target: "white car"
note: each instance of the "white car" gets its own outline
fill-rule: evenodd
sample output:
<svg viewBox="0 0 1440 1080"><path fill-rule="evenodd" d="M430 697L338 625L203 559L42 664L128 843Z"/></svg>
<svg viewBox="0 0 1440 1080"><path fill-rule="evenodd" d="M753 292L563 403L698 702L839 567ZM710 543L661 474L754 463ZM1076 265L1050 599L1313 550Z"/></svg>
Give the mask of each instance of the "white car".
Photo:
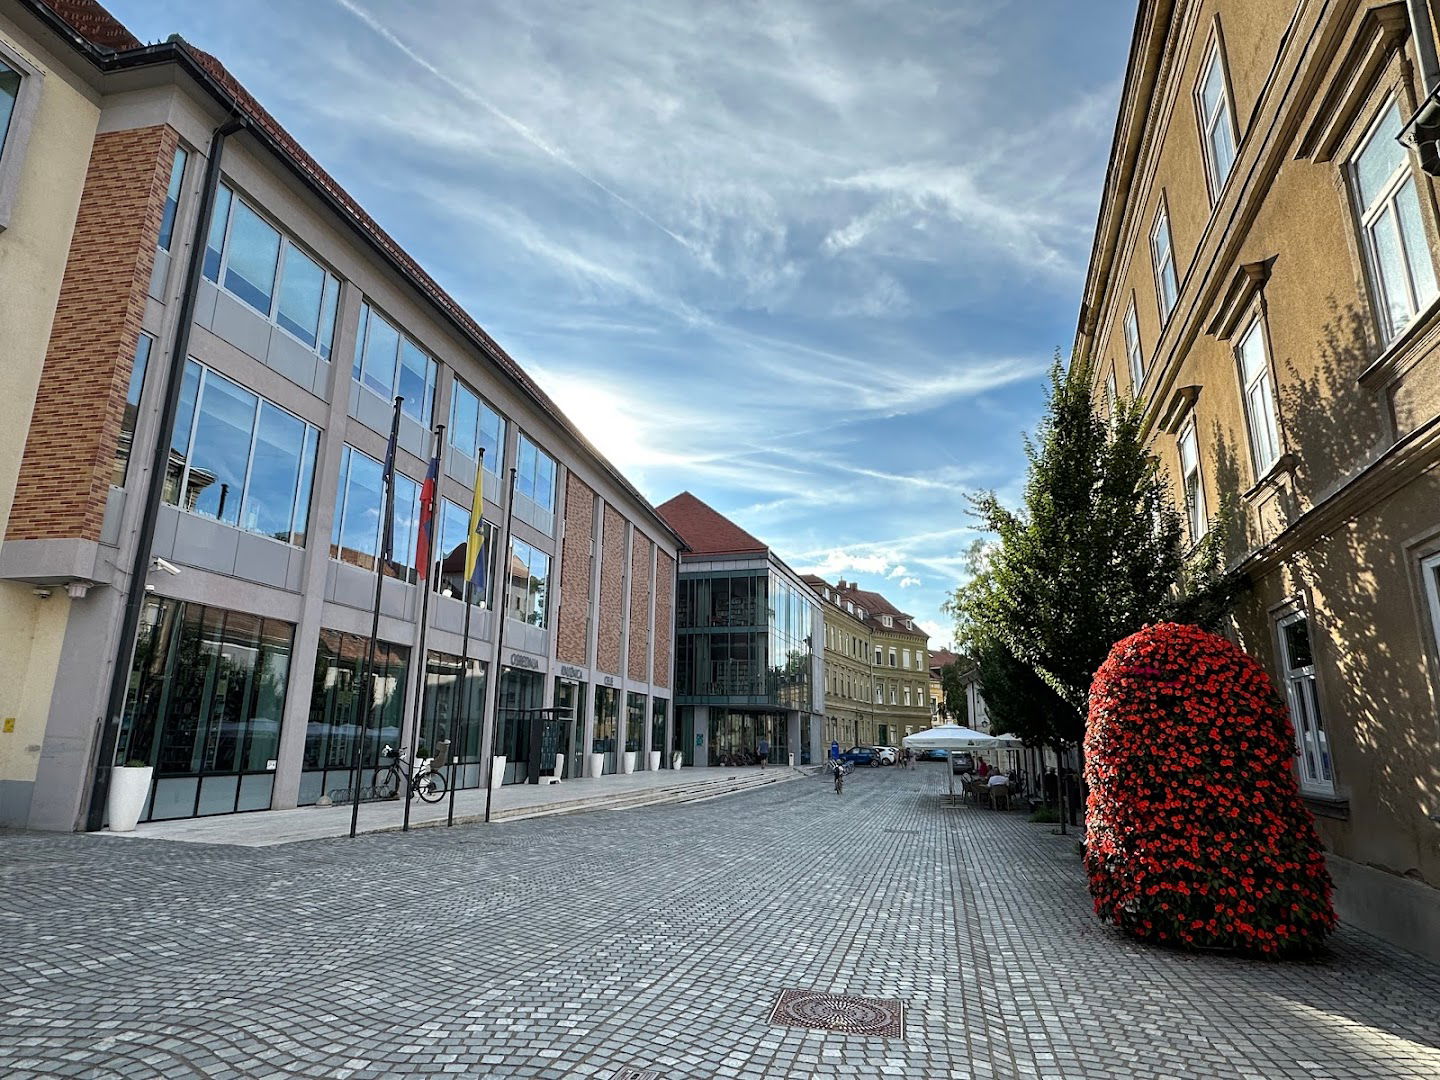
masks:
<svg viewBox="0 0 1440 1080"><path fill-rule="evenodd" d="M899 759L899 752L896 747L888 746L875 746L874 749L879 756L882 765L895 765Z"/></svg>

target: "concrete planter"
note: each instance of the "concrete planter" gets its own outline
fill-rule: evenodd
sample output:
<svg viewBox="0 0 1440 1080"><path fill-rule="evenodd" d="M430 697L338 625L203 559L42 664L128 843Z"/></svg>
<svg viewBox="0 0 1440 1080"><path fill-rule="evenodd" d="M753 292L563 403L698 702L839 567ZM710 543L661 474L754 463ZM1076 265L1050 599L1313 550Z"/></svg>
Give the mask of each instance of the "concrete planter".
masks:
<svg viewBox="0 0 1440 1080"><path fill-rule="evenodd" d="M493 758L490 782L492 787L499 787L503 785L507 759L505 756L497 756Z"/></svg>
<svg viewBox="0 0 1440 1080"><path fill-rule="evenodd" d="M112 771L107 800L107 812L110 832L127 832L134 831L148 795L153 774L152 766L136 767L116 766Z"/></svg>
<svg viewBox="0 0 1440 1080"><path fill-rule="evenodd" d="M635 771L638 755L638 751L625 751L622 760L622 772L629 775Z"/></svg>
<svg viewBox="0 0 1440 1080"><path fill-rule="evenodd" d="M658 771L661 766L661 751L650 751L648 754L648 763L647 768L652 771Z"/></svg>
<svg viewBox="0 0 1440 1080"><path fill-rule="evenodd" d="M564 775L566 756L564 753L556 753L553 775L557 781L563 779Z"/></svg>
<svg viewBox="0 0 1440 1080"><path fill-rule="evenodd" d="M593 778L597 778L602 776L604 772L604 759L605 755L602 753L592 753L589 755L590 763L590 768L589 775Z"/></svg>

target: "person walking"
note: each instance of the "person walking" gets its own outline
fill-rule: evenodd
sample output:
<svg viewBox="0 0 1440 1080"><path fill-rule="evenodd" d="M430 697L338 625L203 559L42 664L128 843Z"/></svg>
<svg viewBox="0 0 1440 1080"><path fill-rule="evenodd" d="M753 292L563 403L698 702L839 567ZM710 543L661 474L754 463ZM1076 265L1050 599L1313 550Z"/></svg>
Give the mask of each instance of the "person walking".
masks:
<svg viewBox="0 0 1440 1080"><path fill-rule="evenodd" d="M759 759L760 766L763 770L766 765L770 751L770 746L767 738L761 734L757 748L757 752Z"/></svg>

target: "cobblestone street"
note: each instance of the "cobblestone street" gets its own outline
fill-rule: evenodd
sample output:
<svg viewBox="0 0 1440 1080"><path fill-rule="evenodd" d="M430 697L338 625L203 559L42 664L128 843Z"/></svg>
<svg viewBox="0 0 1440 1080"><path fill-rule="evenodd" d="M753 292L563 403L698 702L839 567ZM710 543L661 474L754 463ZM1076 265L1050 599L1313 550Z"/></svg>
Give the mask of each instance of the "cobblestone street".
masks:
<svg viewBox="0 0 1440 1080"><path fill-rule="evenodd" d="M609 1077L628 1065L663 1077L1248 1078L1440 1078L1440 971L1359 933L1342 929L1328 958L1308 964L1272 965L1133 947L1093 919L1073 841L1017 815L938 805L944 767L857 772L839 798L820 777L699 803L253 849L39 834L0 835L0 1077L386 1076ZM907 1009L905 1038L889 1040L768 1025L770 1009L786 987L901 1000Z"/></svg>

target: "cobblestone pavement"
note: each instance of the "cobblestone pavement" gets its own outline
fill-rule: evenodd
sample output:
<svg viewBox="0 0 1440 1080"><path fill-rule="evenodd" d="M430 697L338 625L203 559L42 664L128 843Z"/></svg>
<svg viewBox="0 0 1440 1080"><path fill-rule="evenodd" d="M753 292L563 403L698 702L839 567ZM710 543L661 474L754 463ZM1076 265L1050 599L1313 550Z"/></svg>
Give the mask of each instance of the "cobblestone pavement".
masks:
<svg viewBox="0 0 1440 1080"><path fill-rule="evenodd" d="M30 834L0 835L0 1077L376 1077L402 1075L609 1078L625 1065L656 1070L658 1077L1167 1078L1281 1080L1440 1078L1440 970L1355 931L1341 931L1327 959L1280 966L1133 946L1094 920L1072 842L1016 815L938 805L944 766L857 772L838 798L819 777L702 803L252 849ZM784 987L903 1000L908 1011L903 1041L768 1026L770 1009Z"/></svg>

